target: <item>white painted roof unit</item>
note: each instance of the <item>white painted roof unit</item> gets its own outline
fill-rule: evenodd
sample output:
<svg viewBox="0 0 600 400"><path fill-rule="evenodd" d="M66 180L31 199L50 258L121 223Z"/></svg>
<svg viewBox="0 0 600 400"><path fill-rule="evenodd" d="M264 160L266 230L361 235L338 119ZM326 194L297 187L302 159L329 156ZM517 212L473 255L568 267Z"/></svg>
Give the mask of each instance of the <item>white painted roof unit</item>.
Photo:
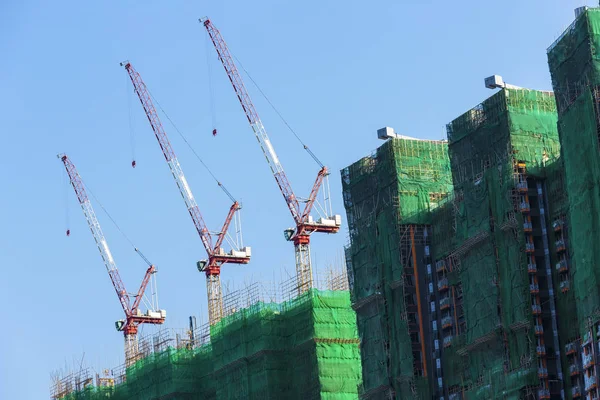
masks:
<svg viewBox="0 0 600 400"><path fill-rule="evenodd" d="M377 132L378 139L385 140L397 137L397 136L393 128L389 127L383 127L385 128L378 129Z"/></svg>
<svg viewBox="0 0 600 400"><path fill-rule="evenodd" d="M485 78L485 86L490 89L501 88L505 87L505 84L501 75L493 75L492 76Z"/></svg>

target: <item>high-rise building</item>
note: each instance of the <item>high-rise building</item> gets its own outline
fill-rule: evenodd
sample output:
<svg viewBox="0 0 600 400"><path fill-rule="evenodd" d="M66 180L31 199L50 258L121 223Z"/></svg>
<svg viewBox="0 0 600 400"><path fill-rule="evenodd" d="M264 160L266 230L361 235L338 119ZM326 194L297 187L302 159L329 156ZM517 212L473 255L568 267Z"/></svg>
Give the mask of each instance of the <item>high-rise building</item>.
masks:
<svg viewBox="0 0 600 400"><path fill-rule="evenodd" d="M342 170L343 191L351 242L346 252L351 284L352 300L361 337L361 356L363 372L362 398L411 398L415 393L428 399L438 393L431 380L437 368L431 354L436 352L430 318L431 274L426 273L433 263L431 256L431 213L452 191L451 177L446 142L400 138L387 141L371 156L366 157Z"/></svg>
<svg viewBox="0 0 600 400"><path fill-rule="evenodd" d="M560 154L555 103L553 93L521 89L503 89L447 125L449 151L454 185L454 198L438 210L435 218L433 242L436 282L449 282L436 288L444 291L436 308L442 322L442 351L439 371L448 398L493 398L499 393L508 398L549 398L560 395L563 389L555 303L556 255L549 226L554 217L554 198L547 184L553 177Z"/></svg>
<svg viewBox="0 0 600 400"><path fill-rule="evenodd" d="M576 19L548 49L548 58L558 109L558 124L564 167L564 189L568 197L568 206L566 216L561 222L557 246L565 249L564 266L560 275L560 286L569 290L567 294L558 294L559 302L565 303L559 311L559 318L565 321L564 333L561 337L569 375L568 383L573 397L584 395L589 398L599 398L597 385L600 319L600 248L600 175L599 149L600 117L600 9L589 9L583 7L576 10Z"/></svg>
<svg viewBox="0 0 600 400"><path fill-rule="evenodd" d="M363 398L463 398L488 399L501 392L503 398L548 398L561 395L564 389L555 301L558 272L554 267L566 254L558 249L552 223L559 220L563 198L553 184L560 181L560 152L555 101L552 93L515 88L502 90L448 124L448 143L391 137L373 156L364 158L341 171L351 240L347 255L352 282L352 300L357 314L363 370Z"/></svg>

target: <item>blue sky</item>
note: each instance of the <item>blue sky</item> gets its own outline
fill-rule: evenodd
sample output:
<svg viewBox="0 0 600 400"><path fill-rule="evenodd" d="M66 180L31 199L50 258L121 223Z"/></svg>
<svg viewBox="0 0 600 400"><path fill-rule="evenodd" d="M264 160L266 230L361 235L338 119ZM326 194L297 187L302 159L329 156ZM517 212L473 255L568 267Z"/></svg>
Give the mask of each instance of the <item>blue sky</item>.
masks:
<svg viewBox="0 0 600 400"><path fill-rule="evenodd" d="M375 130L387 124L403 134L423 138L444 139L444 125L491 94L483 85L483 77L496 73L512 84L539 89L551 89L545 50L572 20L574 7L596 3L577 0L507 0L502 2L421 0L375 1L324 1L284 2L272 0L207 2L177 1L2 1L0 5L0 103L3 145L0 173L3 194L0 198L0 301L4 317L0 337L0 399L49 399L50 372L84 358L87 365L98 369L122 363L122 336L114 330L114 321L123 315L72 189L65 187L63 169L55 154L66 151L89 186L125 232L160 270L158 279L161 307L167 309L170 327L185 327L188 315L207 316L205 280L194 265L205 254L139 104L119 62L128 58L190 143L234 195L243 201L244 241L253 248L253 261L247 266L227 266L221 278L233 288L251 280L279 280L285 270L293 272L293 245L284 241L282 230L291 225L291 218L226 77L197 19L208 14L231 48L286 119L333 172L331 180L335 211L343 214L339 170L378 147ZM318 169L256 89L247 84L297 194L307 195ZM171 126L162 119L209 227L219 228L230 204ZM96 211L129 291L136 290L146 267L96 203ZM339 235L313 237L313 256L321 267L335 259L347 239L345 228ZM213 84L218 136L213 139L209 82ZM69 208L71 236L66 238L65 209ZM130 114L135 138L133 150L130 141ZM138 168L129 167L134 149Z"/></svg>

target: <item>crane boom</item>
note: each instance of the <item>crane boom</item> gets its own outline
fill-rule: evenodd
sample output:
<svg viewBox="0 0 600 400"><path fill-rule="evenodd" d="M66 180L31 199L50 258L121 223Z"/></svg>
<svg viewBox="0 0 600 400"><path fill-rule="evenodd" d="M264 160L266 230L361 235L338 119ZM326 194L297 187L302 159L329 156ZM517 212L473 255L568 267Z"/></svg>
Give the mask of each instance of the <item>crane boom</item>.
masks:
<svg viewBox="0 0 600 400"><path fill-rule="evenodd" d="M331 207L325 210L326 215L315 221L310 217L310 213L316 201L319 190L329 173L327 168L320 163L321 167L309 196L305 203L304 210L300 209L299 201L292 189L291 185L277 156L263 124L254 106L231 54L221 34L208 18L199 20L206 29L237 97L264 154L271 171L284 198L296 225L295 229L287 229L285 233L286 239L292 241L295 247L296 268L298 289L300 294L312 288L312 270L310 252L310 235L314 232L334 233L338 232L341 224L341 217L337 215L329 215ZM314 158L318 161L306 145L305 147ZM326 202L331 203L326 194Z"/></svg>
<svg viewBox="0 0 600 400"><path fill-rule="evenodd" d="M256 110L249 94L238 71L226 44L219 31L207 18L203 23L208 32L214 46L246 116L258 141L281 192L296 223L301 223L301 216L299 203L291 187L290 183L268 136L265 128Z"/></svg>
<svg viewBox="0 0 600 400"><path fill-rule="evenodd" d="M126 315L131 314L130 299L120 275L101 228L80 176L74 165L66 155L59 155L59 156L65 167L88 224L105 265L122 307Z"/></svg>
<svg viewBox="0 0 600 400"><path fill-rule="evenodd" d="M249 246L226 253L221 247L236 212L241 208L236 200L231 207L221 230L218 235L215 245L212 244L212 237L202 217L175 153L164 130L152 101L151 96L139 73L133 67L130 62L121 63L128 73L167 162L176 182L191 217L208 255L208 260L198 262L198 269L206 273L209 314L209 322L214 325L223 315L222 293L220 279L220 270L222 265L226 263L243 264L249 263L251 251Z"/></svg>
<svg viewBox="0 0 600 400"><path fill-rule="evenodd" d="M124 66L128 73L148 119L172 174L175 180L180 193L184 200L187 209L191 217L195 227L208 254L212 256L212 238L206 225L177 158L156 111L149 92L139 73L133 67L128 61Z"/></svg>
<svg viewBox="0 0 600 400"><path fill-rule="evenodd" d="M135 250L149 265L135 298L133 305L130 304L130 297L121 278L87 193L82 180L74 165L65 154L59 156L64 165L98 248L125 314L125 319L116 323L117 329L124 332L125 346L125 358L127 367L131 365L138 359L139 353L137 334L139 324L163 324L167 313L163 310L148 310L147 314L142 314L138 309L152 275L156 272L155 266L150 263L137 248ZM153 302L152 306L158 308L158 304Z"/></svg>

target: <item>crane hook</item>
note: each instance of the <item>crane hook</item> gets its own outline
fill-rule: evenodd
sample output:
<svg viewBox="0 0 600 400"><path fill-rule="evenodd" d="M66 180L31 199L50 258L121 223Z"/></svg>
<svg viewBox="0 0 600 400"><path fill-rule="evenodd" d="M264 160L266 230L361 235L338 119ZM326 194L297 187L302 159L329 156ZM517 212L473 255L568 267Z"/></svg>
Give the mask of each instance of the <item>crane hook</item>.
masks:
<svg viewBox="0 0 600 400"><path fill-rule="evenodd" d="M212 130L212 134L214 138L217 134L217 129L216 128Z"/></svg>

